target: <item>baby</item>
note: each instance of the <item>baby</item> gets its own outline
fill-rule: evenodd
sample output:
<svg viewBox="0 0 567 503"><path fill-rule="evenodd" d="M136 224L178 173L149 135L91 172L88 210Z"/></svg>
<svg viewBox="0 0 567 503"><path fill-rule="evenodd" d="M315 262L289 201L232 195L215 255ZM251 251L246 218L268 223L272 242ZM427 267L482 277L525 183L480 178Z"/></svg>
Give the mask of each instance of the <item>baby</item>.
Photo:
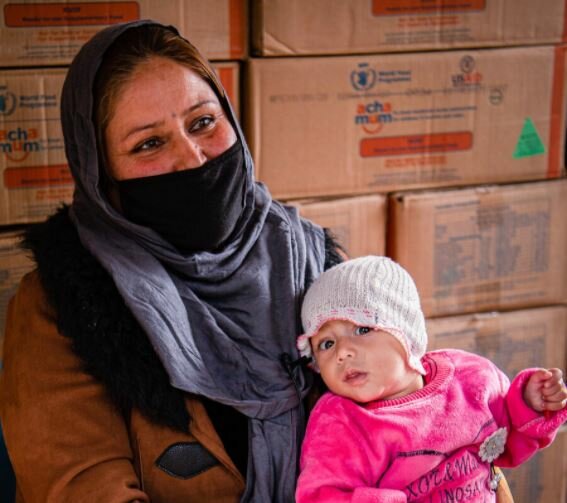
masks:
<svg viewBox="0 0 567 503"><path fill-rule="evenodd" d="M484 357L458 350L426 351L427 337L417 289L410 275L400 266L387 257L369 256L347 261L326 271L310 287L305 297L301 315L305 333L297 339L301 356L313 356L312 367L319 372L329 391L318 402L310 416L301 456L301 469L296 495L296 502L433 502L458 501L495 502L500 474L495 473L494 466L511 467L523 463L534 453L552 442L557 430L567 418L567 392L560 369L531 368L521 371L511 383L502 371Z"/></svg>

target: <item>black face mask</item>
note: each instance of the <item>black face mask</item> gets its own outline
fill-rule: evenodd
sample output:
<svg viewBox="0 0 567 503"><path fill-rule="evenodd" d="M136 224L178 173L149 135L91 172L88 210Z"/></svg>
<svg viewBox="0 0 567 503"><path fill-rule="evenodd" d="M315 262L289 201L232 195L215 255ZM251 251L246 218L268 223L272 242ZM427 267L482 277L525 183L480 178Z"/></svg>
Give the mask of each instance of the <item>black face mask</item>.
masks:
<svg viewBox="0 0 567 503"><path fill-rule="evenodd" d="M123 214L134 223L152 228L181 252L186 253L198 251L213 251L222 245L234 229L244 207L244 195L246 175L241 144L237 142L219 156L194 169L189 169L158 175L125 180L117 182Z"/></svg>

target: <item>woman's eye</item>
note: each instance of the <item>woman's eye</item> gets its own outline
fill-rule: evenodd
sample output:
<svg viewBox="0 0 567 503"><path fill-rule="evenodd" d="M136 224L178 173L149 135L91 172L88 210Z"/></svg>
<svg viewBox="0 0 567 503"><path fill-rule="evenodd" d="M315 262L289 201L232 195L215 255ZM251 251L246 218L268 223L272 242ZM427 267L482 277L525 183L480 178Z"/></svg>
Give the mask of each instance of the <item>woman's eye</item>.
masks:
<svg viewBox="0 0 567 503"><path fill-rule="evenodd" d="M215 121L215 117L211 116L205 116L200 118L192 123L189 129L190 132L197 132L201 130L205 129L211 126Z"/></svg>
<svg viewBox="0 0 567 503"><path fill-rule="evenodd" d="M154 137L144 141L137 145L133 150L135 153L145 151L152 150L157 148L162 145L163 142L157 138Z"/></svg>
<svg viewBox="0 0 567 503"><path fill-rule="evenodd" d="M318 348L320 351L324 351L330 349L334 344L335 343L331 340L323 340L318 344Z"/></svg>
<svg viewBox="0 0 567 503"><path fill-rule="evenodd" d="M355 330L355 335L363 335L367 334L372 331L372 328L368 327L356 327Z"/></svg>

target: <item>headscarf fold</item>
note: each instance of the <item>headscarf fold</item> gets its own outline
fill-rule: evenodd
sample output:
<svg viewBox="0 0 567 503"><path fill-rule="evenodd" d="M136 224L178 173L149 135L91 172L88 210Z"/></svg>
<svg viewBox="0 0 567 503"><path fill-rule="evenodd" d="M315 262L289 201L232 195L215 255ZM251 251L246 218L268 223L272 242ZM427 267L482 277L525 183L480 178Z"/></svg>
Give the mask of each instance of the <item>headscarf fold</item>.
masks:
<svg viewBox="0 0 567 503"><path fill-rule="evenodd" d="M295 386L279 359L283 352L297 356L295 340L300 331L299 302L305 286L322 271L324 262L324 237L322 229L300 218L295 210L273 201L266 187L254 180L252 159L241 130L226 96L220 98L242 146L246 173L245 206L232 237L220 250L183 255L151 229L131 223L112 206L103 191L100 169L102 157L97 149L93 107L93 83L105 51L127 29L156 22L145 20L111 26L101 31L84 46L72 63L64 85L62 99L62 121L66 151L76 187L70 213L82 242L110 274L126 304L146 333L175 387L233 407L249 417L249 455L246 490L242 502L293 502L299 445L304 427L299 397L307 392L307 381L299 374Z"/></svg>

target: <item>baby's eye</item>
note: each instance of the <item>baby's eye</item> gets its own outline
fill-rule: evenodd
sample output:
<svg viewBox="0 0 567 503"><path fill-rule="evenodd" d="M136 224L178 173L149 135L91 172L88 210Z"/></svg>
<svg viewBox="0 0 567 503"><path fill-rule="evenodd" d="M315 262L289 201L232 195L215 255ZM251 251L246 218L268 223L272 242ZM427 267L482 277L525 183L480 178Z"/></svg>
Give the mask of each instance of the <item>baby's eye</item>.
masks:
<svg viewBox="0 0 567 503"><path fill-rule="evenodd" d="M334 345L334 341L328 339L321 341L318 345L318 350L320 351L324 351L329 349Z"/></svg>
<svg viewBox="0 0 567 503"><path fill-rule="evenodd" d="M367 334L372 331L372 328L370 327L356 327L354 332L356 336L357 335L363 335Z"/></svg>

